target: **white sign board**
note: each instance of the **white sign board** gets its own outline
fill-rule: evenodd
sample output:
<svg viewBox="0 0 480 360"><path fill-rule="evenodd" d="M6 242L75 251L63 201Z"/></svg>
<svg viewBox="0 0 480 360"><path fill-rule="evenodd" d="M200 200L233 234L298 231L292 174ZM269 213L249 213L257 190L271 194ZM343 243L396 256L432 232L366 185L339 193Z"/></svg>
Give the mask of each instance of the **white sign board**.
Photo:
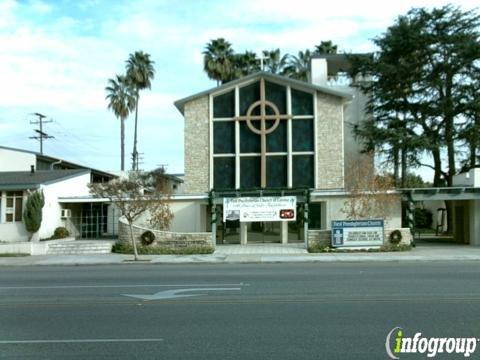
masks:
<svg viewBox="0 0 480 360"><path fill-rule="evenodd" d="M381 246L384 242L384 221L381 219L374 219L370 220L336 220L332 221L332 247L359 247Z"/></svg>
<svg viewBox="0 0 480 360"><path fill-rule="evenodd" d="M240 220L240 222L252 222L275 221L296 221L296 196L282 196L280 197L250 197L224 198L223 207L223 221L231 221Z"/></svg>

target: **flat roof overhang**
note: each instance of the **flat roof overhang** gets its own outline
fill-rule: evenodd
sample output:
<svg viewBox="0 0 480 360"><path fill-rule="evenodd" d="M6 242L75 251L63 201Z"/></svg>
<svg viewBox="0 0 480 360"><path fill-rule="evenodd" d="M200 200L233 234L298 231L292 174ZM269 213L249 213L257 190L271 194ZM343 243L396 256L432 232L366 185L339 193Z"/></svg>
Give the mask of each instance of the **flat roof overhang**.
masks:
<svg viewBox="0 0 480 360"><path fill-rule="evenodd" d="M441 200L445 201L462 200L480 200L480 187L445 187L443 188L421 188L403 189L399 190L403 193L403 195L414 201L426 201Z"/></svg>

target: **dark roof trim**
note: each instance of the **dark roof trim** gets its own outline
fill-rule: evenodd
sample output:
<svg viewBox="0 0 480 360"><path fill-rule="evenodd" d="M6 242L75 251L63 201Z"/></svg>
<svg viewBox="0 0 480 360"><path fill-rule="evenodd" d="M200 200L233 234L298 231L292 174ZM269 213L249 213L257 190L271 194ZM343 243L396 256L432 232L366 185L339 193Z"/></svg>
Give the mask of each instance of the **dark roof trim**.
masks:
<svg viewBox="0 0 480 360"><path fill-rule="evenodd" d="M0 145L0 149L4 149L14 151L32 154L32 155L36 155L37 159L48 161L54 161L52 162L60 161L64 164L68 166L77 167L83 169L90 169L94 174L102 176L111 177L117 177L117 175L113 174L100 170L99 170L86 166L75 163L62 159L41 154L37 152L33 151L16 148L9 147Z"/></svg>
<svg viewBox="0 0 480 360"><path fill-rule="evenodd" d="M72 170L63 170L43 171L32 173L28 171L14 172L0 172L0 179L2 175L13 175L15 176L10 183L0 183L0 190L15 189L24 189L37 188L42 185L48 185L73 178L84 175L88 175L92 172L88 169L76 169ZM46 175L46 179L42 177Z"/></svg>
<svg viewBox="0 0 480 360"><path fill-rule="evenodd" d="M233 87L252 80L263 77L268 80L269 79L274 81L286 83L298 88L302 88L321 92L346 99L351 99L352 95L348 93L330 88L330 87L316 85L306 82L279 75L268 73L269 72L260 71L236 80L234 80L224 84L195 94L176 101L173 103L183 115L185 104L198 98Z"/></svg>
<svg viewBox="0 0 480 360"><path fill-rule="evenodd" d="M11 184L13 185L0 185L0 191L15 191L24 190L37 189L41 186L38 184L25 184L15 185Z"/></svg>

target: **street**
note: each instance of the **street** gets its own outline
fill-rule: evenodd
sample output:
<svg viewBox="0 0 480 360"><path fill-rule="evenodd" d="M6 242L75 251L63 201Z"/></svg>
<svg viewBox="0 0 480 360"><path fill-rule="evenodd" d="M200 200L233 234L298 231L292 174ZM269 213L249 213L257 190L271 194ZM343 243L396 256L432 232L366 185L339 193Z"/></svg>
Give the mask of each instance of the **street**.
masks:
<svg viewBox="0 0 480 360"><path fill-rule="evenodd" d="M427 337L480 337L480 262L442 262L327 263L307 264L138 265L2 267L0 273L0 358L11 359L302 359L386 359L385 339L390 330L398 326L408 335L420 332ZM400 358L414 358L403 354Z"/></svg>

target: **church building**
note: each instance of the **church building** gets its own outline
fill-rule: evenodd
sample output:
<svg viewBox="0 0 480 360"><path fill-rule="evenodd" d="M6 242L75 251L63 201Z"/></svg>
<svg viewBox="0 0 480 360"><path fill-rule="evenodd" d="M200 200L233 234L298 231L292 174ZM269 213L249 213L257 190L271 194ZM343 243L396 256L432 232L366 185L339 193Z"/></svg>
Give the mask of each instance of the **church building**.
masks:
<svg viewBox="0 0 480 360"><path fill-rule="evenodd" d="M361 153L361 145L353 135L353 126L364 119L364 106L367 98L344 77L348 63L344 55L325 55L312 59L309 83L265 72L259 72L176 101L175 105L184 117L185 168L183 200L191 215L190 223L197 225L189 231L212 231L215 244L269 242L306 242L308 231L330 229L331 220L347 219L343 209L348 195L346 187L355 174L348 174L351 164L359 163L366 155ZM273 199L285 197L295 199L295 221L254 221L239 221L235 214L228 218L223 212L227 199ZM385 220L385 229L401 228L401 200L391 208L391 214Z"/></svg>

